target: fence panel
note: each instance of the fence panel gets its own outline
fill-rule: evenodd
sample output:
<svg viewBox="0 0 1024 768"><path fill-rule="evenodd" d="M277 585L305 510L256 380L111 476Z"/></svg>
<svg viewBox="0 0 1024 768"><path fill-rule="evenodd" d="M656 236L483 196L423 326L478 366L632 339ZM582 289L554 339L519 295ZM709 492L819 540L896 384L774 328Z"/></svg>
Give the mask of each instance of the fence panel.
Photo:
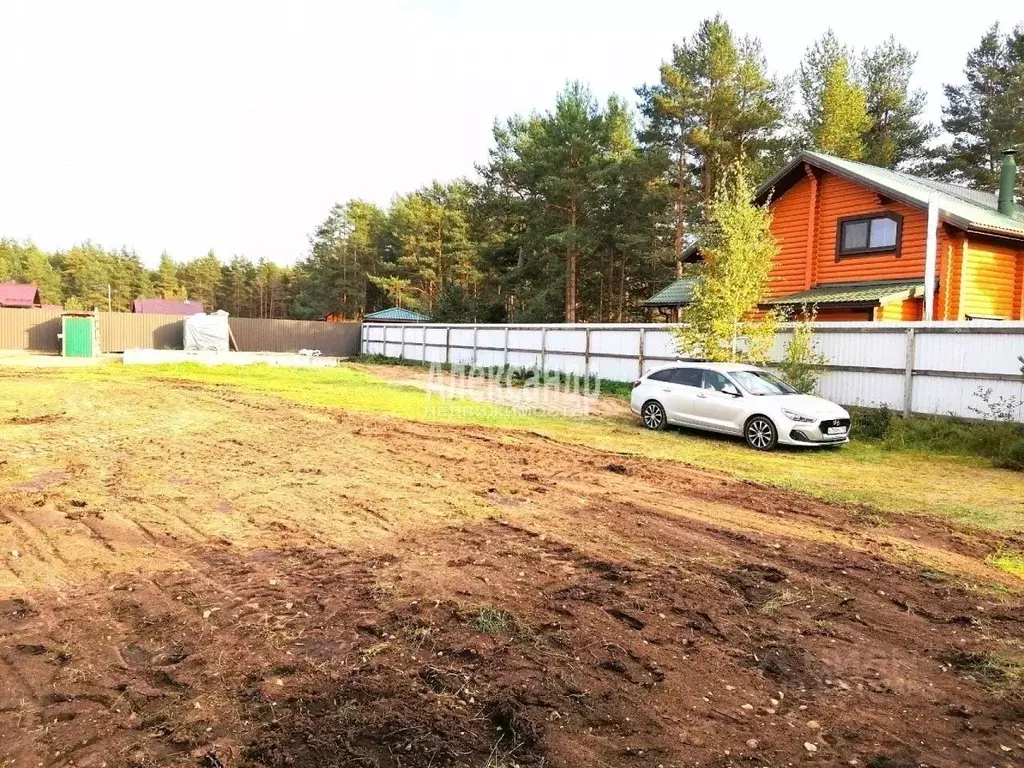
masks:
<svg viewBox="0 0 1024 768"><path fill-rule="evenodd" d="M301 349L319 349L323 355L345 357L359 354L359 323L328 323L320 321L279 320L231 317L229 323L239 350L246 351L279 352L296 352Z"/></svg>
<svg viewBox="0 0 1024 768"><path fill-rule="evenodd" d="M1016 358L1024 354L1024 322L985 323L916 323L820 323L815 326L817 349L827 360L818 385L821 395L847 405L885 406L905 412L952 414L975 417L986 408L978 394L991 388L993 397L1016 403L1016 420L1024 422L1024 364ZM610 380L625 381L679 358L671 328L663 324L458 325L419 325L406 328L407 339L416 336L416 347L401 344L401 325L363 324L361 349L363 353L466 365L527 367L577 374L586 373ZM783 325L773 344L772 360L780 361L793 329Z"/></svg>
<svg viewBox="0 0 1024 768"><path fill-rule="evenodd" d="M183 326L184 316L109 312L100 312L98 317L101 348L103 352L122 352L127 349L183 349Z"/></svg>
<svg viewBox="0 0 1024 768"><path fill-rule="evenodd" d="M360 349L360 325L356 323L329 323L318 321L301 321L246 318L230 318L229 323L240 350L266 352L294 352L304 348L320 350L324 355L345 357L358 354ZM127 349L181 349L183 345L183 328L184 316L135 313L99 312L98 320L102 352L122 352ZM55 353L60 351L61 310L0 308L0 349Z"/></svg>

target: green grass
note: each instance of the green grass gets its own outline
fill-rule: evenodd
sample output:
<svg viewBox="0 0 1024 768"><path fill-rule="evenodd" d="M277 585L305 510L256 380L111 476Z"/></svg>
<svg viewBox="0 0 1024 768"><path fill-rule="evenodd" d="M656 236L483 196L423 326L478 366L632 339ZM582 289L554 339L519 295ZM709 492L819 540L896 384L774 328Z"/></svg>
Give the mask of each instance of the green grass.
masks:
<svg viewBox="0 0 1024 768"><path fill-rule="evenodd" d="M475 367L454 365L446 363L425 363L418 361L375 355L364 355L358 358L358 362L373 365L385 365L423 370L437 369L447 372L455 370L479 378L494 379L508 386L543 385L547 384L571 388L578 388L584 392L595 392L604 397L614 397L628 401L631 395L632 383L610 380L590 375L586 377L554 371L543 372L524 367L499 366L485 367Z"/></svg>
<svg viewBox="0 0 1024 768"><path fill-rule="evenodd" d="M989 458L996 467L1024 471L1024 425L1010 421L994 419L971 419L949 416L913 415L905 418L884 406L883 408L851 408L854 429L860 437L876 440L889 450L914 451L932 454L979 456Z"/></svg>
<svg viewBox="0 0 1024 768"><path fill-rule="evenodd" d="M972 456L938 455L889 447L878 441L857 439L841 449L785 449L770 453L753 452L738 440L698 433L673 430L654 433L644 430L632 418L581 418L517 410L466 399L447 400L418 388L387 382L356 366L344 365L330 369L294 369L265 366L229 366L207 367L196 364L130 367L114 364L96 368L64 369L39 375L138 381L171 378L245 390L306 405L416 421L487 426L504 430L526 430L567 443L618 453L678 462L680 474L688 471L685 464L811 495L824 500L862 504L884 511L939 515L988 529L1024 532L1024 477L1019 473L993 468L987 459Z"/></svg>
<svg viewBox="0 0 1024 768"><path fill-rule="evenodd" d="M1024 553L1000 550L986 558L987 563L1022 579L1024 579Z"/></svg>
<svg viewBox="0 0 1024 768"><path fill-rule="evenodd" d="M516 629L517 623L513 617L505 611L490 607L484 607L476 615L474 619L474 626L477 632L485 634L497 634Z"/></svg>

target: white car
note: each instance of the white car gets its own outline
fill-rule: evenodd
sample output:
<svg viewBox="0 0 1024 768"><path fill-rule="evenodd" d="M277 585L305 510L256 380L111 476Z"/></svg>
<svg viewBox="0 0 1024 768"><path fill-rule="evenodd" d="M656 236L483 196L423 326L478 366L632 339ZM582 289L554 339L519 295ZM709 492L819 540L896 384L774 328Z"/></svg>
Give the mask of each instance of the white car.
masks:
<svg viewBox="0 0 1024 768"><path fill-rule="evenodd" d="M648 429L659 430L670 424L743 437L751 448L764 451L775 449L776 445L805 446L837 445L848 442L851 420L848 412L839 405L815 396L800 394L782 379L768 371L751 365L721 363L679 362L649 372L634 383L631 396L631 409Z"/></svg>

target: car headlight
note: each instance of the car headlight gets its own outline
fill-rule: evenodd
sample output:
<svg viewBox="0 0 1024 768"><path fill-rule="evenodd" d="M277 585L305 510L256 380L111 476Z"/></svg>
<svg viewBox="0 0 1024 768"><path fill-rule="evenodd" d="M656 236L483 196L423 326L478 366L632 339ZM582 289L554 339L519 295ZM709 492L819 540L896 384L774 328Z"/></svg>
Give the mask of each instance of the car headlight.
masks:
<svg viewBox="0 0 1024 768"><path fill-rule="evenodd" d="M782 413L788 418L796 422L809 423L815 421L814 418L786 409L782 409Z"/></svg>

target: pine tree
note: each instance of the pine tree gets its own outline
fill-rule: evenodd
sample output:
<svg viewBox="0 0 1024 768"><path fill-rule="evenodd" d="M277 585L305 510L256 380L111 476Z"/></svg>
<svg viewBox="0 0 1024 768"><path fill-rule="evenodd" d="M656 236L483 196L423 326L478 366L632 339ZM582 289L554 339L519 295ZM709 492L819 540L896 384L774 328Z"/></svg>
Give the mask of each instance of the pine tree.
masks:
<svg viewBox="0 0 1024 768"><path fill-rule="evenodd" d="M202 303L205 311L212 312L216 309L216 303L221 277L221 265L212 249L206 255L193 260L181 266L178 271L178 276L188 300Z"/></svg>
<svg viewBox="0 0 1024 768"><path fill-rule="evenodd" d="M310 239L310 251L308 257L297 264L295 271L295 294L292 300L292 310L299 318L318 319L333 312L352 318L360 316L367 308L369 286L367 275L380 269L385 214L376 206L361 200L352 200L345 204L333 206L327 218L318 227Z"/></svg>
<svg viewBox="0 0 1024 768"><path fill-rule="evenodd" d="M21 244L12 239L0 239L0 282L11 281L37 285L43 303L60 304L62 300L61 276L54 268L48 255L31 242Z"/></svg>
<svg viewBox="0 0 1024 768"><path fill-rule="evenodd" d="M108 304L108 289L111 285L112 275L112 258L101 248L87 241L72 247L66 252L55 256L63 282L62 291L65 296L74 296L88 309L106 309Z"/></svg>
<svg viewBox="0 0 1024 768"><path fill-rule="evenodd" d="M857 160L865 156L864 136L871 127L871 119L868 113L866 95L858 80L853 53L839 43L833 32L829 31L808 49L799 69L799 80L804 112L800 121L804 146L830 155Z"/></svg>
<svg viewBox="0 0 1024 768"><path fill-rule="evenodd" d="M1019 26L1008 34L1003 34L996 23L987 31L976 48L969 53L964 71L966 83L959 85L943 85L947 103L943 108L942 129L953 138L951 142L936 152L936 159L931 168L931 173L940 178L993 191L998 185L1002 150L1024 145L1024 26Z"/></svg>
<svg viewBox="0 0 1024 768"><path fill-rule="evenodd" d="M779 134L788 99L788 85L770 77L757 39L737 39L721 16L704 20L690 40L674 48L671 60L661 65L659 84L638 89L641 113L647 121L642 137L645 145L664 165L667 184L665 188L672 209L673 245L679 275L682 271L681 254L686 245L687 231L714 197L724 170L739 161L748 175L759 181L778 163L783 147Z"/></svg>
<svg viewBox="0 0 1024 768"><path fill-rule="evenodd" d="M480 171L527 226L521 234L522 258L517 266L517 277L531 287L522 308L536 317L550 320L559 302L566 322L575 322L579 316L580 298L578 291L581 259L593 252L596 239L591 220L597 204L597 192L602 171L607 161L607 138L602 111L588 89L579 82L570 84L557 96L554 110L527 118L516 117L494 128L495 147L490 150L490 163ZM556 293L558 285L563 290L560 303Z"/></svg>
<svg viewBox="0 0 1024 768"><path fill-rule="evenodd" d="M928 143L935 135L935 128L922 120L926 102L926 94L920 90L911 90L909 85L917 55L911 52L891 36L872 51L864 51L861 64L866 95L866 108L871 123L864 137L864 161L882 167L911 169L928 157Z"/></svg>
<svg viewBox="0 0 1024 768"><path fill-rule="evenodd" d="M178 280L178 266L165 250L160 257L159 265L152 279L153 289L159 298L171 300L184 298L183 287Z"/></svg>

